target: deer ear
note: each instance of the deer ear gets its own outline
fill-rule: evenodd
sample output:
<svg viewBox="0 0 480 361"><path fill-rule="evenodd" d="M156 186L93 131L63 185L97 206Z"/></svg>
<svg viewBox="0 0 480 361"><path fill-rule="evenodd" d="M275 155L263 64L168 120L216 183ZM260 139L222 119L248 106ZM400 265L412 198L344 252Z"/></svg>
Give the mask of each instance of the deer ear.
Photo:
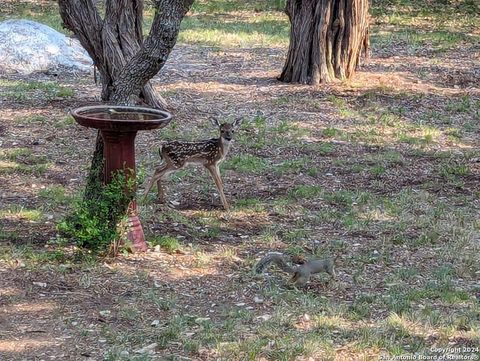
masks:
<svg viewBox="0 0 480 361"><path fill-rule="evenodd" d="M220 127L221 125L218 119L214 117L211 117L209 118L211 123L215 126Z"/></svg>
<svg viewBox="0 0 480 361"><path fill-rule="evenodd" d="M243 118L241 117L237 118L233 123L233 127L234 129L238 129L240 126L243 120Z"/></svg>

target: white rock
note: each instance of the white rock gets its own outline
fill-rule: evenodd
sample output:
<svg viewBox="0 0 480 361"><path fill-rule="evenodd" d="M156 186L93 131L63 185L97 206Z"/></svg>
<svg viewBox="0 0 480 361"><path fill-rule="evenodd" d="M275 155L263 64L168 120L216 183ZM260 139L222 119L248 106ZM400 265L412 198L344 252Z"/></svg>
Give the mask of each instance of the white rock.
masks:
<svg viewBox="0 0 480 361"><path fill-rule="evenodd" d="M146 346L142 348L135 351L135 353L143 354L150 353L148 354L154 353L155 348L157 347L157 343L153 343L151 344Z"/></svg>
<svg viewBox="0 0 480 361"><path fill-rule="evenodd" d="M19 72L24 74L28 74L39 71L56 70L80 71L87 72L91 70L92 61L85 50L82 47L77 40L70 38L51 28L43 24L28 20L18 19L10 19L0 23L0 72Z"/></svg>
<svg viewBox="0 0 480 361"><path fill-rule="evenodd" d="M197 324L205 322L210 320L210 318L208 317L203 317L205 318L200 317L195 319L195 323L197 323Z"/></svg>
<svg viewBox="0 0 480 361"><path fill-rule="evenodd" d="M256 318L263 321L267 321L272 318L272 315L266 314L265 315L259 316Z"/></svg>

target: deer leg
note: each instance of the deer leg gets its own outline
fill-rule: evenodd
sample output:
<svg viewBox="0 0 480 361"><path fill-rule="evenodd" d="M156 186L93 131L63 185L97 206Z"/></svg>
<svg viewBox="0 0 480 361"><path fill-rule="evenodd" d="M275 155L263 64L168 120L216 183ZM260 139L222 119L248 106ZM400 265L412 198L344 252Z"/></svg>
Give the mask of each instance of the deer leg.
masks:
<svg viewBox="0 0 480 361"><path fill-rule="evenodd" d="M153 175L148 184L145 191L144 196L145 197L147 196L156 181L157 184L158 190L158 199L163 202L164 196L163 187L161 183L161 179L168 173L172 171L167 163L163 165L155 169L154 175Z"/></svg>
<svg viewBox="0 0 480 361"><path fill-rule="evenodd" d="M210 166L206 166L207 169L210 173L214 181L219 192L222 204L225 209L225 210L229 210L229 206L223 191L223 184L220 175L219 167L217 166L212 165Z"/></svg>
<svg viewBox="0 0 480 361"><path fill-rule="evenodd" d="M164 201L165 195L164 191L164 187L162 183L162 179L158 179L157 182L157 197L159 201L163 203Z"/></svg>

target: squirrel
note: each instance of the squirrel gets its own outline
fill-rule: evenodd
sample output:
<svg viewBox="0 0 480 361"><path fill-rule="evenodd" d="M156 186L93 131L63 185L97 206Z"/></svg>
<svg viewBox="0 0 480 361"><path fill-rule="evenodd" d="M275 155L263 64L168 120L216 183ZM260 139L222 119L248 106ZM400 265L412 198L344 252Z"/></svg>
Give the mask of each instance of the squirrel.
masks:
<svg viewBox="0 0 480 361"><path fill-rule="evenodd" d="M318 259L314 259L306 262L306 263L296 266L290 266L291 258L282 253L276 252L270 252L261 259L255 266L254 270L257 274L262 273L267 269L270 264L274 263L283 271L292 275L290 281L297 287L304 287L307 283L312 275L321 272L325 272L329 274L333 277L335 277L334 263L332 258Z"/></svg>

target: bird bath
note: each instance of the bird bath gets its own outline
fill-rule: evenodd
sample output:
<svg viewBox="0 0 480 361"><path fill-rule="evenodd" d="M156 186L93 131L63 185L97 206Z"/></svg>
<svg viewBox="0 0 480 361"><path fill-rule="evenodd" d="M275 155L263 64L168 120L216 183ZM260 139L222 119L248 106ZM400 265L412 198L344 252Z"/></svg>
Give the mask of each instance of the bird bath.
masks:
<svg viewBox="0 0 480 361"><path fill-rule="evenodd" d="M104 181L106 185L111 181L112 175L121 170L128 171L126 175L135 177L135 152L134 143L137 132L141 130L151 130L165 127L171 121L171 114L166 112L150 108L142 107L120 106L101 105L97 106L90 106L74 109L71 114L78 123L83 126L101 130L104 146ZM147 247L143 230L137 213L135 200L130 203L128 215L129 219L128 240L130 240L137 251L145 251Z"/></svg>

